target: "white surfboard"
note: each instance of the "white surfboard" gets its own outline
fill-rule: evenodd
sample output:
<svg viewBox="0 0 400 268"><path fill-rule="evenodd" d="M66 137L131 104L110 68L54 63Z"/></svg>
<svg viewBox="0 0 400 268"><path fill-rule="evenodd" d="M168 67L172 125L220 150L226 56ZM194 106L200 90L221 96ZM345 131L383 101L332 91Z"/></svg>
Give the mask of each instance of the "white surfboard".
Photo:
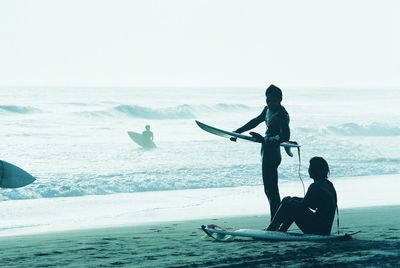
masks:
<svg viewBox="0 0 400 268"><path fill-rule="evenodd" d="M227 138L232 138L232 137L250 141L258 143L261 143L257 139L251 136L246 135L228 131L216 128L209 125L203 123L199 121L195 120L198 126L205 131L215 135ZM295 148L302 147L296 143L292 142L284 142L280 144L280 146L285 147Z"/></svg>
<svg viewBox="0 0 400 268"><path fill-rule="evenodd" d="M235 237L245 237L249 238L276 241L316 241L339 240L351 240L352 238L350 234L334 235L323 235L307 234L290 232L286 232L268 231L252 229L227 228L214 225L202 225L201 228L206 234L207 236L212 238L218 241L229 241L234 240Z"/></svg>
<svg viewBox="0 0 400 268"><path fill-rule="evenodd" d="M202 129L205 131L215 135L227 138L236 138L245 140L253 142L260 143L260 141L255 138L251 136L241 134L224 130L213 127L209 125L203 123L199 121L195 120L196 124ZM293 154L290 149L293 148L300 148L301 146L297 144L297 142L290 141L288 142L284 142L279 145L284 148L287 154L292 158Z"/></svg>
<svg viewBox="0 0 400 268"><path fill-rule="evenodd" d="M2 160L0 160L0 188L17 188L25 186L35 181L35 178L31 175L22 169L12 164Z"/></svg>
<svg viewBox="0 0 400 268"><path fill-rule="evenodd" d="M148 138L139 133L131 131L129 131L127 132L130 138L137 144L144 148L149 149L156 148L156 146L154 142Z"/></svg>

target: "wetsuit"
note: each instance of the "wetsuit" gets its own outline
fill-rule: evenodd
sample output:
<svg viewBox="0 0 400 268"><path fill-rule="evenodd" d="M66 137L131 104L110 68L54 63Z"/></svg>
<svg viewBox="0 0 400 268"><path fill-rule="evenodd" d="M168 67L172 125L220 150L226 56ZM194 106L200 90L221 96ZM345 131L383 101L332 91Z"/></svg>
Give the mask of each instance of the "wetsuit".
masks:
<svg viewBox="0 0 400 268"><path fill-rule="evenodd" d="M146 130L142 132L142 135L148 139L151 140L153 140L153 133L151 131L147 130Z"/></svg>
<svg viewBox="0 0 400 268"><path fill-rule="evenodd" d="M279 207L281 199L280 198L278 186L278 173L277 169L281 162L281 158L280 143L288 141L290 137L289 119L289 115L283 106L279 105L276 111L270 111L266 105L261 114L240 128L235 131L241 133L254 128L264 121L266 125L266 130L265 141L262 146L261 152L262 158L262 174L265 193L268 199L270 205L271 221Z"/></svg>
<svg viewBox="0 0 400 268"><path fill-rule="evenodd" d="M320 179L311 184L304 198L290 197L286 197L282 200L282 204L274 220L273 224L278 226L282 223L280 231L286 231L294 221L304 233L324 235L329 235L331 231L337 205L337 197L335 189L332 183L326 179Z"/></svg>

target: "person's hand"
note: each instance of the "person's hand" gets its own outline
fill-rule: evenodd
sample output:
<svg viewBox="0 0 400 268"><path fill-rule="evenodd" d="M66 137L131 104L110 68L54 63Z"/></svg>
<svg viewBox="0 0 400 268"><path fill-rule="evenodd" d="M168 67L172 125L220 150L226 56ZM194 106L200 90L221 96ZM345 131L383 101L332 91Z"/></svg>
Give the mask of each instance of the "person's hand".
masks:
<svg viewBox="0 0 400 268"><path fill-rule="evenodd" d="M277 136L267 137L269 136L265 137L265 143L273 145L279 145L280 143L280 139L279 135L275 135Z"/></svg>
<svg viewBox="0 0 400 268"><path fill-rule="evenodd" d="M258 133L256 132L250 132L249 134L259 142L262 143L264 142L264 137Z"/></svg>
<svg viewBox="0 0 400 268"><path fill-rule="evenodd" d="M235 137L231 137L230 140L234 142L238 141L237 140L237 138ZM235 133L239 133L238 134L240 133L236 130L231 132Z"/></svg>

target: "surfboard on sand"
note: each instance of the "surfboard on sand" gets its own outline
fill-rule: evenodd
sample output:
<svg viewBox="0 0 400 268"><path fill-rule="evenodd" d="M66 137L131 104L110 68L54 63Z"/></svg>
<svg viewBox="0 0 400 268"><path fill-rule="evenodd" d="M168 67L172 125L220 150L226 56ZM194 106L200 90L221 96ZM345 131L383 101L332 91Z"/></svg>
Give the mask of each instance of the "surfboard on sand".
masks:
<svg viewBox="0 0 400 268"><path fill-rule="evenodd" d="M146 137L139 133L131 131L129 131L127 132L129 136L135 143L144 148L149 149L156 148L156 146L154 142L150 139Z"/></svg>
<svg viewBox="0 0 400 268"><path fill-rule="evenodd" d="M22 169L12 164L2 160L0 160L0 188L17 188L25 186L35 181L35 178L31 175Z"/></svg>
<svg viewBox="0 0 400 268"><path fill-rule="evenodd" d="M203 237L204 240L208 238L218 241L230 241L235 240L236 237L247 238L260 239L274 241L319 241L340 240L344 241L348 240L352 240L351 234L327 235L323 235L307 234L291 232L286 232L268 231L253 229L227 228L221 227L213 224L211 225L202 225L200 229L207 234Z"/></svg>
<svg viewBox="0 0 400 268"><path fill-rule="evenodd" d="M245 140L253 142L260 143L260 141L255 138L251 136L246 135L233 132L220 129L203 123L199 121L195 120L197 125L202 129L205 131L215 135L227 138L236 138ZM297 142L290 141L288 142L284 142L279 145L282 147L284 147L287 154L292 157L294 155L293 154L290 149L293 148L298 148L301 146L297 144Z"/></svg>

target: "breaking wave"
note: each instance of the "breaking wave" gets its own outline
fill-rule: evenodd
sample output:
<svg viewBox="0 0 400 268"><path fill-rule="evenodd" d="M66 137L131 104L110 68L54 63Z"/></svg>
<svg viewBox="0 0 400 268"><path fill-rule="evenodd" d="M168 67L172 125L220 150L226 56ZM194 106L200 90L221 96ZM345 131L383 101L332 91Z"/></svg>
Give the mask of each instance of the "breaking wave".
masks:
<svg viewBox="0 0 400 268"><path fill-rule="evenodd" d="M40 112L40 110L36 108L28 106L7 105L6 105L0 105L0 112L12 113L21 114L28 114L38 112Z"/></svg>
<svg viewBox="0 0 400 268"><path fill-rule="evenodd" d="M189 105L187 104L170 107L162 108L155 108L147 107L136 105L119 105L115 106L108 110L88 111L77 112L75 113L83 116L98 117L116 116L120 115L138 118L159 120L168 119L193 119L205 114L210 114L214 113L235 111L242 110L250 109L252 108L245 105L237 104L229 104L219 103L221 104L209 105Z"/></svg>
<svg viewBox="0 0 400 268"><path fill-rule="evenodd" d="M153 109L151 108L133 105L119 105L113 108L116 111L126 115L139 118L150 119L191 119L196 117L194 112L191 106L187 105L182 105L174 107L157 109Z"/></svg>
<svg viewBox="0 0 400 268"><path fill-rule="evenodd" d="M325 130L338 135L349 136L400 136L400 127L391 125L384 123L379 123L375 122L367 125L361 125L354 123L347 123L336 126L329 127Z"/></svg>
<svg viewBox="0 0 400 268"><path fill-rule="evenodd" d="M307 133L311 133L316 131L321 133L328 134L332 134L340 136L377 136L375 137L382 136L400 136L400 126L392 125L385 123L374 122L369 124L365 125L354 123L348 123L342 124L335 126L329 126L322 128L318 130L309 128L298 128L299 132Z"/></svg>

